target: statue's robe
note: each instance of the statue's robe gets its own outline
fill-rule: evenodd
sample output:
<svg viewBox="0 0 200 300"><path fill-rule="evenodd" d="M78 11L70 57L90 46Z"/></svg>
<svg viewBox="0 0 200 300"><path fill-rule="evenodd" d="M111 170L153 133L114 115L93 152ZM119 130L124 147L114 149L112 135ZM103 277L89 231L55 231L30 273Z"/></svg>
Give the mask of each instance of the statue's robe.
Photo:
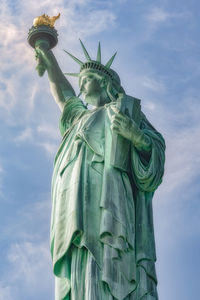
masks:
<svg viewBox="0 0 200 300"><path fill-rule="evenodd" d="M89 111L78 97L72 97L67 100L60 122L60 128L63 140L56 156L52 184L51 250L53 262L53 268L56 279L56 300L107 300L118 299L135 300L144 299L157 300L155 263L156 259L152 211L152 198L155 190L161 182L164 169L164 153L165 145L162 136L152 127L143 114L141 120L140 127L146 135L150 138L152 146L151 152L147 155L139 152L132 144L127 158L129 162L127 170L122 170L110 164L112 137L109 115L111 111L110 104Z"/></svg>

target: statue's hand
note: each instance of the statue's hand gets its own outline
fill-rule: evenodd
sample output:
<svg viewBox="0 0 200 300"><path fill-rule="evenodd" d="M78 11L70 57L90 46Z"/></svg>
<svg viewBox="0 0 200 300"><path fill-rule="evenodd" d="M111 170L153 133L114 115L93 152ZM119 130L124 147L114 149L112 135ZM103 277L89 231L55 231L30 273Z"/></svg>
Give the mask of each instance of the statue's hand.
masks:
<svg viewBox="0 0 200 300"><path fill-rule="evenodd" d="M111 130L116 133L131 141L134 141L134 135L140 136L142 133L137 124L131 119L126 115L121 112L120 111L116 106L112 105L111 108L114 113L111 118Z"/></svg>
<svg viewBox="0 0 200 300"><path fill-rule="evenodd" d="M47 56L48 51L46 46L45 43L40 43L40 44L36 42L35 49L35 56L37 63L38 63L36 68L38 72L39 76L43 76L43 75L46 70L48 66L48 58L47 60L48 54Z"/></svg>
<svg viewBox="0 0 200 300"><path fill-rule="evenodd" d="M111 130L116 133L122 136L133 143L134 146L139 150L149 151L151 148L151 142L149 138L148 138L134 121L126 115L120 112L120 110L114 105L111 106L111 107L114 113L111 117Z"/></svg>
<svg viewBox="0 0 200 300"><path fill-rule="evenodd" d="M35 48L35 52L36 56L35 54L36 59L39 63L43 63L46 68L50 65L52 60L52 56L45 43L39 43L37 44L36 42Z"/></svg>
<svg viewBox="0 0 200 300"><path fill-rule="evenodd" d="M38 65L40 65L48 71L48 74L52 80L52 81L57 82L55 81L60 81L62 80L64 76L60 69L55 57L52 51L50 50L49 49L49 44L45 41L40 41L37 41L35 45L36 59L38 61Z"/></svg>

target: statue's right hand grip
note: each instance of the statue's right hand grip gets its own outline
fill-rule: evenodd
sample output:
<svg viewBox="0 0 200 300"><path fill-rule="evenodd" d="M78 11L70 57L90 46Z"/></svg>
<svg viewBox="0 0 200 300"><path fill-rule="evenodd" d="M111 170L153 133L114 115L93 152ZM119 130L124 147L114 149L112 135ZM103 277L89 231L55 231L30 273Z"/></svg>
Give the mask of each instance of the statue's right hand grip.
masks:
<svg viewBox="0 0 200 300"><path fill-rule="evenodd" d="M37 67L36 65L36 69L37 71L39 76L42 77L44 75L46 68L46 67L43 61L43 56L42 51L45 50L49 49L49 42L46 40L39 39L41 40L37 40L35 44L36 52L36 56L38 63ZM38 50L40 51L37 51Z"/></svg>
<svg viewBox="0 0 200 300"><path fill-rule="evenodd" d="M44 75L46 68L44 64L45 63L43 63L41 58L38 58L38 63L36 67L36 69L38 73L39 76L42 77Z"/></svg>

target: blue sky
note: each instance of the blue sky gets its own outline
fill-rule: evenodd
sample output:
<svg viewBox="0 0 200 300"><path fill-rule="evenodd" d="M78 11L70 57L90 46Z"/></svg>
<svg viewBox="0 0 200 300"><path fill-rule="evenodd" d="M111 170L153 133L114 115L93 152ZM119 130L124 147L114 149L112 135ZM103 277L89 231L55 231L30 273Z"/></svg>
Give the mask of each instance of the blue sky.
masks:
<svg viewBox="0 0 200 300"><path fill-rule="evenodd" d="M200 38L199 34L200 22L199 14L200 4L197 0L83 0L33 1L23 0L19 1L1 0L0 5L1 26L0 31L0 145L0 226L1 230L0 239L0 300L54 300L54 286L49 248L49 228L51 208L51 199L50 194L53 159L61 139L58 129L59 111L50 93L47 76L39 78L35 70L34 50L27 44L27 33L35 17L44 13L51 15L61 12L61 17L56 26L59 33L59 43L54 51L63 72L78 72L78 66L63 52L63 48L84 59L78 39L82 39L92 57L96 56L97 44L100 39L102 46L102 59L105 64L114 52L118 51L113 67L119 74L124 88L128 94L142 99L142 108L148 118L165 137L167 146L166 157L166 169L164 179L154 198L154 217L157 253L157 270L159 283L158 288L160 300L182 300L199 299L200 263L199 257L200 245L200 207L199 202L200 154L200 108L199 104L200 96ZM77 79L70 79L78 93Z"/></svg>

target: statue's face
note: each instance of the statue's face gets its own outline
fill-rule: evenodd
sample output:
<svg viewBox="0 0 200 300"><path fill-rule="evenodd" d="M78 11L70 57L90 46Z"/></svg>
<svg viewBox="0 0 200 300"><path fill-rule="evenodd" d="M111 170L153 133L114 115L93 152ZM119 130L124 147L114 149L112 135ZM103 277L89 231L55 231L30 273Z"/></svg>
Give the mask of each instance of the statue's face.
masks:
<svg viewBox="0 0 200 300"><path fill-rule="evenodd" d="M81 75L79 82L81 92L84 98L87 103L92 105L93 106L100 106L104 105L107 101L107 99L105 99L105 94L102 82L103 78L99 75L96 73L89 72L85 72L85 73Z"/></svg>
<svg viewBox="0 0 200 300"><path fill-rule="evenodd" d="M101 93L101 89L100 82L95 74L89 73L87 75L87 73L83 75L82 75L80 79L80 89L84 97L96 95Z"/></svg>

